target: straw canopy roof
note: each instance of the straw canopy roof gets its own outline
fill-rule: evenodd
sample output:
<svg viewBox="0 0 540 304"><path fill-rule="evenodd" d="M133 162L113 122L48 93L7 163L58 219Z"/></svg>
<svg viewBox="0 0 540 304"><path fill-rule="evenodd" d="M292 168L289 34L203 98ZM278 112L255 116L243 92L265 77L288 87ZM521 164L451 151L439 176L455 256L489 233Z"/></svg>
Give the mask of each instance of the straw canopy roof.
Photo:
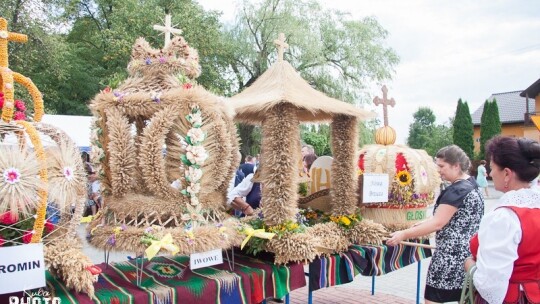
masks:
<svg viewBox="0 0 540 304"><path fill-rule="evenodd" d="M240 93L231 98L231 103L236 112L236 120L248 123L261 123L267 116L267 111L273 107L281 103L286 103L291 104L297 108L297 116L300 121L307 121L311 122L320 121L331 121L335 115L343 115L354 116L364 120L375 117L375 113L360 109L351 104L329 97L311 87L287 61L281 60L273 65L250 86Z"/></svg>

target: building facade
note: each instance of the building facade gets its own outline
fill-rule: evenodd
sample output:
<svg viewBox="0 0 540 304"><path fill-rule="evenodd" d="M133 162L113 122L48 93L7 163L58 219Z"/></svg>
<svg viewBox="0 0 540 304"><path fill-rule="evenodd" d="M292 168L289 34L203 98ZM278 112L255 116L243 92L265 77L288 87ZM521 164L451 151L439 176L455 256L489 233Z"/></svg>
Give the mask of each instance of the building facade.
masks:
<svg viewBox="0 0 540 304"><path fill-rule="evenodd" d="M501 124L501 135L505 136L524 137L532 139L540 142L540 79L539 79L525 90L492 94L488 99L489 101L496 100L497 102ZM484 103L471 115L474 128L474 148L475 152L479 152L480 148L480 122L483 110Z"/></svg>

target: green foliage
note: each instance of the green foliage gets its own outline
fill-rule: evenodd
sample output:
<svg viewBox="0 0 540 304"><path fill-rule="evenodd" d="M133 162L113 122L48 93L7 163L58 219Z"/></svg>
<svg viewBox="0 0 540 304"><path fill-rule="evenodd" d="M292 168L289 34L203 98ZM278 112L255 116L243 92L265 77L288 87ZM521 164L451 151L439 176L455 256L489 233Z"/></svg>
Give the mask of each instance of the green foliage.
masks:
<svg viewBox="0 0 540 304"><path fill-rule="evenodd" d="M425 147L426 152L431 156L435 156L439 149L446 146L453 144L452 138L453 132L453 128L450 122L446 124L437 125L432 129L432 134L429 140L427 147Z"/></svg>
<svg viewBox="0 0 540 304"><path fill-rule="evenodd" d="M0 247L14 246L23 243L29 243L32 237L32 233L36 218L33 216L29 216L25 214L19 214L18 216L14 216L9 212L0 213L0 226L3 226L0 230ZM55 225L53 224L47 219L45 222L45 226L43 230L43 236L47 235L55 229Z"/></svg>
<svg viewBox="0 0 540 304"><path fill-rule="evenodd" d="M87 104L99 90L107 86L116 87L127 76L126 69L133 43L139 37L145 37L155 48L163 46L163 34L152 29L152 24L162 24L165 10L172 14L172 21L175 26L183 30L183 35L191 46L198 49L203 73L198 79L199 83L214 93L223 95L229 93L231 84L225 75L227 66L224 60L225 44L220 31L219 14L213 11L207 12L195 1L150 0L146 1L130 0L121 1L95 0L32 0L26 1L6 0L8 4L0 6L0 15L9 18L10 30L29 35L29 42L25 45L10 43L11 68L31 78L43 94L47 112L62 114L89 114Z"/></svg>
<svg viewBox="0 0 540 304"><path fill-rule="evenodd" d="M374 144L375 142L375 133L378 126L380 122L377 118L369 121L362 121L360 122L358 127L359 139L359 147L363 147L365 145Z"/></svg>
<svg viewBox="0 0 540 304"><path fill-rule="evenodd" d="M368 100L364 90L369 84L389 79L399 59L393 50L383 45L388 34L372 16L359 20L353 20L349 14L335 10L322 9L318 1L306 0L302 1L286 0L264 0L259 2L244 1L238 10L239 14L234 24L225 29L228 53L223 59L227 62L233 84L234 91L238 92L250 85L276 61L277 53L273 42L280 32L284 33L290 46L286 51L284 56L314 88L331 96L350 103L360 103ZM239 132L243 146L251 140L247 130ZM324 145L324 138L311 134L309 140L319 145ZM321 155L331 153L325 150Z"/></svg>
<svg viewBox="0 0 540 304"><path fill-rule="evenodd" d="M491 102L487 100L485 101L483 110L481 118L480 135L480 151L478 155L479 160L485 159L485 145L487 141L501 133L501 125L497 103L495 98Z"/></svg>
<svg viewBox="0 0 540 304"><path fill-rule="evenodd" d="M327 155L332 155L330 137L330 128L328 124L321 124L316 127L313 124L310 128L304 125L301 126L301 139L304 143L314 146L315 152L318 156Z"/></svg>
<svg viewBox="0 0 540 304"><path fill-rule="evenodd" d="M459 98L453 125L453 141L457 146L461 147L471 160L474 156L473 152L474 150L474 141L473 136L474 132L473 127L472 120L467 102L464 102Z"/></svg>
<svg viewBox="0 0 540 304"><path fill-rule="evenodd" d="M299 221L308 227L310 227L316 224L321 223L328 222L329 220L329 215L325 214L324 211L317 209L313 209L310 207L306 208L300 208L299 211L298 215Z"/></svg>
<svg viewBox="0 0 540 304"><path fill-rule="evenodd" d="M420 107L413 115L414 121L410 124L409 129L409 136L407 140L407 144L412 148L417 149L426 149L429 139L432 135L436 118L432 110L428 107Z"/></svg>
<svg viewBox="0 0 540 304"><path fill-rule="evenodd" d="M414 119L413 123L409 125L409 136L407 140L408 145L412 148L425 150L430 155L434 156L439 149L445 146L452 144L452 127L447 126L447 124L440 124L442 125L435 124L435 116L432 110L428 107L422 107L413 114Z"/></svg>
<svg viewBox="0 0 540 304"><path fill-rule="evenodd" d="M307 196L308 192L308 186L307 182L300 182L298 186L298 194L303 197Z"/></svg>
<svg viewBox="0 0 540 304"><path fill-rule="evenodd" d="M295 221L289 220L277 225L273 226L267 226L264 222L262 212L261 212L247 221L246 222L251 228L256 230L265 228L266 232L274 233L276 238L281 238L286 235L293 233L304 233L306 226ZM245 251L250 254L255 255L264 250L268 239L260 238L253 236L249 240L246 244ZM240 228L240 231L244 232L247 227L243 226L245 227Z"/></svg>
<svg viewBox="0 0 540 304"><path fill-rule="evenodd" d="M133 43L141 35L155 48L163 47L163 34L152 29L153 24L162 24L165 13L171 13L174 26L183 30L183 35L191 46L199 51L202 74L196 81L215 94L229 96L237 93L254 82L276 59L274 41L280 32L285 33L290 48L286 50L285 57L313 87L333 97L352 103L361 103L370 99L364 93L370 84L390 79L399 60L394 51L384 44L389 33L371 16L356 21L346 12L324 9L314 0L265 0L258 2L242 1L236 21L225 27L219 22L219 13L205 10L194 0L128 0L120 1L98 0L5 0L0 7L0 15L8 19L10 30L26 34L30 37L27 44L9 43L11 68L31 78L43 94L47 113L88 115L87 103L105 86L115 87L127 77L126 69ZM239 125L242 153L256 155L260 150L260 130L252 126ZM331 155L328 133L318 131L306 133L304 141L315 146L319 155ZM372 143L374 127L369 123L359 128L361 144ZM18 90L19 98L25 100L30 111L34 108L25 90Z"/></svg>
<svg viewBox="0 0 540 304"><path fill-rule="evenodd" d="M494 125L493 129L495 134L501 134L502 130L502 125L500 120L500 116L498 106L496 99L493 99L492 104L492 117L490 117L494 120L492 122Z"/></svg>

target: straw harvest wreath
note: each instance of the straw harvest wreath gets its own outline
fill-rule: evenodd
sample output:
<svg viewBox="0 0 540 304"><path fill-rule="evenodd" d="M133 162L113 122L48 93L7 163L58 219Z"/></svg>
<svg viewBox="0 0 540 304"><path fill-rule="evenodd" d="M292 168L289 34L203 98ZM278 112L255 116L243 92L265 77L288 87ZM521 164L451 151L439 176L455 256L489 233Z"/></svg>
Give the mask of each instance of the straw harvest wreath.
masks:
<svg viewBox="0 0 540 304"><path fill-rule="evenodd" d="M79 223L86 194L85 189L86 180L77 146L62 130L40 122L44 110L42 95L30 79L9 69L7 46L8 41L27 42L27 35L8 32L6 19L0 18L0 100L2 111L0 125L0 190L0 246L14 246L31 243L44 243L45 263L50 272L64 280L69 288L93 294L93 283L96 279L95 272L87 271L93 264L82 252L80 243L76 236L76 227ZM27 115L24 101L15 99L15 81L28 90L32 98L34 113Z"/></svg>

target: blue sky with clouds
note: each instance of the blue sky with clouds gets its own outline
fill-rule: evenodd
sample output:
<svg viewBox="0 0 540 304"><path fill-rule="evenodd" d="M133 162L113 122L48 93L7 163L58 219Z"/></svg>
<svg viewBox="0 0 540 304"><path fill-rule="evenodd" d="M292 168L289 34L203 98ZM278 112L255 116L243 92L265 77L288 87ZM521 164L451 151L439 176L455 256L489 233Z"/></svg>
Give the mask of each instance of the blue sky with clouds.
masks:
<svg viewBox="0 0 540 304"><path fill-rule="evenodd" d="M468 101L471 113L493 93L523 90L540 78L540 0L480 0L470 1L462 0L444 1L410 0L406 1L392 0L373 1L369 0L333 0L319 2L325 7L350 12L352 18L361 18L367 16L375 16L381 25L390 33L387 44L395 50L401 59L392 80L385 83L389 89L389 96L396 100L396 106L389 111L390 124L398 133L398 143L405 143L413 113L421 106L429 106L436 114L438 123L446 122L453 115L459 98ZM221 20L232 21L235 15L236 5L234 0L197 0L206 9L212 9L224 12ZM381 96L380 84L374 84L368 93L373 96L377 95ZM374 109L382 120L382 109L369 107Z"/></svg>

